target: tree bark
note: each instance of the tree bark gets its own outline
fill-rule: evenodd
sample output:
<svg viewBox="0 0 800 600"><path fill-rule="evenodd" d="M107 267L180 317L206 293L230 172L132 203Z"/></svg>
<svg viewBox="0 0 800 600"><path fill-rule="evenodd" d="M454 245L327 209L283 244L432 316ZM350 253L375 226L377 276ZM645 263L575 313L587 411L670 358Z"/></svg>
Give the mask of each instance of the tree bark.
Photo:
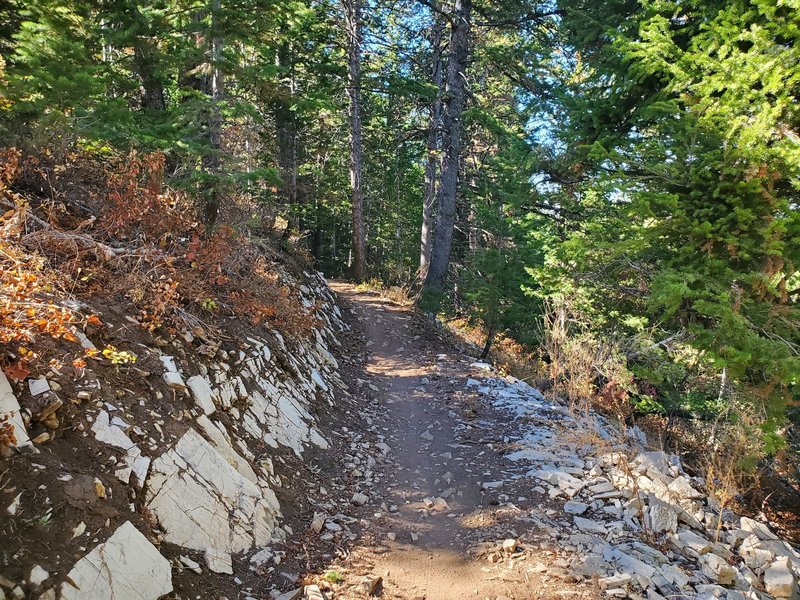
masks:
<svg viewBox="0 0 800 600"><path fill-rule="evenodd" d="M442 106L441 89L443 76L442 59L442 39L444 31L444 20L441 15L437 14L431 37L432 57L431 83L436 88L436 96L430 107L427 140L427 154L426 159L421 233L419 278L423 280L426 276L430 259L434 224L434 212L436 204L438 165L440 161L439 153Z"/></svg>
<svg viewBox="0 0 800 600"><path fill-rule="evenodd" d="M362 0L342 0L345 11L348 46L348 81L350 140L350 166L353 258L352 267L352 275L355 280L362 281L365 276L366 266L365 262L366 246L363 206L362 175L363 170L362 149L361 100L360 96L361 74L361 47L362 39L361 22Z"/></svg>
<svg viewBox="0 0 800 600"><path fill-rule="evenodd" d="M222 58L223 40L219 34L218 15L221 8L221 0L212 0L211 15L211 30L212 34L210 62L211 66L210 89L206 92L210 94L211 106L208 121L208 136L209 150L203 158L204 170L213 178L207 189L204 210L205 221L208 226L213 228L216 222L219 210L219 203L220 190L219 177L221 162L221 144L222 118L220 106L224 91L224 76L220 67L220 62Z"/></svg>
<svg viewBox="0 0 800 600"><path fill-rule="evenodd" d="M486 359L489 355L491 348L493 342L496 334L497 328L493 322L489 327L489 328L485 342L479 357L481 359Z"/></svg>
<svg viewBox="0 0 800 600"><path fill-rule="evenodd" d="M294 68L293 49L288 41L280 44L276 54L276 66L287 71L286 82L280 86L278 94L272 102L272 106L276 132L278 167L281 180L281 196L280 201L284 208L288 208L291 226L286 229L285 235L288 236L293 228L300 232L304 227L302 220L303 208L300 203L298 194L297 121L296 115L291 106L296 92L294 77Z"/></svg>
<svg viewBox="0 0 800 600"><path fill-rule="evenodd" d="M440 186L437 195L437 215L430 261L423 288L427 290L442 289L449 265L456 211L456 200L458 185L458 176L461 148L462 116L465 104L466 84L465 86L467 64L470 56L470 23L472 7L472 0L455 0L450 38L450 47L443 107L442 127L443 131L443 156Z"/></svg>

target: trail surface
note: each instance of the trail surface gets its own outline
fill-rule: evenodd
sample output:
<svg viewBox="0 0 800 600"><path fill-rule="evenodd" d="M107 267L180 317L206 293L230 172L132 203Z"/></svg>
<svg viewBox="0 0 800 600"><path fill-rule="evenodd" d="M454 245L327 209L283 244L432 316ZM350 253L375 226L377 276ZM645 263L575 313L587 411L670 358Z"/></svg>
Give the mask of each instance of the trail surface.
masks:
<svg viewBox="0 0 800 600"><path fill-rule="evenodd" d="M502 457L509 445L504 430L510 426L510 417L477 400L465 385L471 373L486 374L484 367L434 336L404 308L372 294L356 292L352 286L334 282L333 287L361 323L366 354L365 370L376 397L376 431L383 432L389 461L379 468L376 484L363 490L369 495L369 530L354 548L344 568L354 573L382 577L382 598L457 600L468 598L499 600L543 597L547 593L540 576L544 569L535 559L525 531L533 524L526 517L530 499L522 496L509 497L513 482L497 490L497 481L512 475L509 462ZM493 549L501 549L505 539L516 541L518 548L499 552L492 563L487 558Z"/></svg>

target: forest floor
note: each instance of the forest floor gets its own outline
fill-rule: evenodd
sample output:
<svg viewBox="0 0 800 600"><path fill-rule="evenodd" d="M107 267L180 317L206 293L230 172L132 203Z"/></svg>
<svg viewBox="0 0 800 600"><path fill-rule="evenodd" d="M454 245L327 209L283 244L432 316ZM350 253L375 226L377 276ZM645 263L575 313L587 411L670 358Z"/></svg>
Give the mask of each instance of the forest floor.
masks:
<svg viewBox="0 0 800 600"><path fill-rule="evenodd" d="M555 554L540 550L544 540L531 514L562 512L562 507L530 492L531 480L512 481L515 465L502 456L508 452L510 436L518 436L512 415L498 410L469 391L468 378L488 375L486 367L440 338L410 310L368 292L359 292L350 284L332 283L363 344L363 375L372 392L360 415L363 421L352 423L352 430L366 425L365 435L378 433L388 447L387 460L376 462L364 492L368 499L354 515L363 527L344 557L327 566L328 579L337 582L327 588L337 598L361 597L374 586L382 598L424 600L553 598L568 595L591 598L596 596L595 585L574 586L551 576ZM332 464L328 469L341 469L347 466Z"/></svg>

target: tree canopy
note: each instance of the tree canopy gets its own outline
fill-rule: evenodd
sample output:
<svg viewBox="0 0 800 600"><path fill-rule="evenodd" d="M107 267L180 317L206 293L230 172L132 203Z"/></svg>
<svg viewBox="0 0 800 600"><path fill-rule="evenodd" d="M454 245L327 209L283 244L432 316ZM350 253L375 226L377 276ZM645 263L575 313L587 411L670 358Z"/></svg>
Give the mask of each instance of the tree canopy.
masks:
<svg viewBox="0 0 800 600"><path fill-rule="evenodd" d="M620 368L587 365L596 394L622 389L630 411L656 414L729 415L733 404L755 412L769 452L784 446L800 393L800 273L800 5L794 0L635 1L439 0L89 0L9 0L0 9L0 132L6 145L63 156L78 151L100 156L113 152L161 152L170 185L189 191L203 210L208 231L224 223L245 229L256 221L305 247L325 273L402 286L416 294L422 311L462 315L484 329L486 351L499 333L537 350L544 365L557 359L548 349L548 324L559 310L569 334L607 349Z"/></svg>

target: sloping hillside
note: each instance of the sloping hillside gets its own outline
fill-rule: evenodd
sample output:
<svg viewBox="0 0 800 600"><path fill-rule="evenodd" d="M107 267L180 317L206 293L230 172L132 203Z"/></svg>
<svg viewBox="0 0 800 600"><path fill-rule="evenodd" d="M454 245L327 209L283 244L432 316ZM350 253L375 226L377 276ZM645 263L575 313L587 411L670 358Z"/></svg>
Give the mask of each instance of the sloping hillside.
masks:
<svg viewBox="0 0 800 600"><path fill-rule="evenodd" d="M343 386L334 355L347 328L322 276L271 248L276 244L223 229L209 235L193 222L177 191L154 191L160 165L129 156L127 179L120 175L120 161L104 165L75 158L65 167L53 168L34 159L8 154L1 193L2 263L0 409L3 420L2 504L3 590L12 597L51 597L59 589L63 598L158 597L180 587L168 558L198 570L190 555L212 572L232 573L232 558L282 540L290 529L282 517L303 510L293 476L309 447L324 450L330 447L317 422L334 408L334 388ZM117 212L125 211L125 229L114 224Z"/></svg>

